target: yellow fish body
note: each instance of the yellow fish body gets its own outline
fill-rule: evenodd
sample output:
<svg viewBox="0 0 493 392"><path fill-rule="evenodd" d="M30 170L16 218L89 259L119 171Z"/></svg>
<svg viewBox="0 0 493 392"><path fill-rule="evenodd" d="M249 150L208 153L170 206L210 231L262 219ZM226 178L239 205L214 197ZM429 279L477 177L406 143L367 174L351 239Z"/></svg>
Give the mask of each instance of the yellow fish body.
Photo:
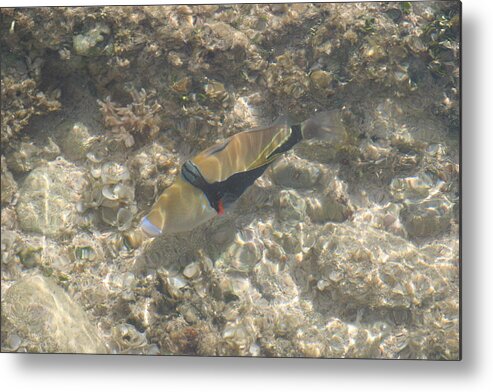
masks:
<svg viewBox="0 0 493 392"><path fill-rule="evenodd" d="M142 221L141 228L148 236L157 236L164 232L173 233L190 230L207 221L216 215L220 215L245 192L274 160L302 140L317 137L322 138L337 127L338 117L336 112L321 112L300 124L290 126L286 121L279 121L269 127L241 132L205 150L186 162L182 167L181 174L174 183L163 192L154 204L149 213Z"/></svg>

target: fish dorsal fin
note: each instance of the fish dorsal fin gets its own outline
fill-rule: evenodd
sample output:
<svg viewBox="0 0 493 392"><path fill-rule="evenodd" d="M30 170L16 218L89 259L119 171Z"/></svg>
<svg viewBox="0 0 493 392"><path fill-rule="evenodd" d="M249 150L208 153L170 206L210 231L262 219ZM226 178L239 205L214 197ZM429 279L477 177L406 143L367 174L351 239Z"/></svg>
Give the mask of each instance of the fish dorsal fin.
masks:
<svg viewBox="0 0 493 392"><path fill-rule="evenodd" d="M283 127L279 125L275 126L272 126L278 128L278 130L260 152L254 161L253 160L247 168L249 170L253 170L264 165L269 163L273 161L276 157L271 154L277 149L279 145L282 145L289 136L289 131L287 127Z"/></svg>
<svg viewBox="0 0 493 392"><path fill-rule="evenodd" d="M261 152L256 160L252 162L248 169L253 170L257 168L271 163L275 160L282 154L294 146L302 138L299 125L289 126L285 119L280 124L276 125L279 131L275 133L270 141Z"/></svg>

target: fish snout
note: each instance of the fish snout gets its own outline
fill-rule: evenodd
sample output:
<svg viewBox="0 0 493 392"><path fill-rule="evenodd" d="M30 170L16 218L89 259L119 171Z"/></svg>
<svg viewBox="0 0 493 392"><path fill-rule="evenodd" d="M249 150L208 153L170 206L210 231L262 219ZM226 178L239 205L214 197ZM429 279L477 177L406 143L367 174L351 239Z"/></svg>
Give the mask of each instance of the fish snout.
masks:
<svg viewBox="0 0 493 392"><path fill-rule="evenodd" d="M140 226L143 231L149 236L154 237L161 235L162 233L161 229L160 229L149 220L148 217L144 217L142 221Z"/></svg>

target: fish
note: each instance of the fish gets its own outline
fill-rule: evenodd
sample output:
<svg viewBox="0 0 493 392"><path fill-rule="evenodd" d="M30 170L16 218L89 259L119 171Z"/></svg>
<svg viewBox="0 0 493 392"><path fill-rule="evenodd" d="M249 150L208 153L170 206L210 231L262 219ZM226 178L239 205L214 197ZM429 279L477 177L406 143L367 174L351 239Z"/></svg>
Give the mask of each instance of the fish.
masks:
<svg viewBox="0 0 493 392"><path fill-rule="evenodd" d="M282 117L270 126L240 132L204 150L184 163L178 176L173 184L163 191L141 222L140 228L147 236L155 237L165 233L176 233L189 231L219 215L223 215L264 172L276 160L303 140L314 139L328 140L341 132L342 123L338 110L317 112L308 119L298 124L290 124L287 117Z"/></svg>

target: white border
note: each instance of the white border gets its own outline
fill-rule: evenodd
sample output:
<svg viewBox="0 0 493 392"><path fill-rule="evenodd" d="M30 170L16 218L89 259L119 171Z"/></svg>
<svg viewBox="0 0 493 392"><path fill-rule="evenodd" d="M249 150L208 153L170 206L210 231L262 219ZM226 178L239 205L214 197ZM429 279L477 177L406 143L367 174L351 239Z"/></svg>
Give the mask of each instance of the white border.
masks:
<svg viewBox="0 0 493 392"><path fill-rule="evenodd" d="M5 391L34 391L44 389L51 391L173 391L222 391L235 392L264 390L316 392L329 391L403 392L410 391L489 391L493 382L492 372L493 352L492 338L493 332L493 259L490 244L492 240L493 156L492 85L493 65L491 53L493 33L493 2L485 0L463 0L463 11L463 235L463 362L341 360L216 358L173 358L0 354L0 387ZM102 4L95 1L75 0L34 2L2 0L2 6L16 6ZM139 4L164 3L155 1L108 1L104 4Z"/></svg>

